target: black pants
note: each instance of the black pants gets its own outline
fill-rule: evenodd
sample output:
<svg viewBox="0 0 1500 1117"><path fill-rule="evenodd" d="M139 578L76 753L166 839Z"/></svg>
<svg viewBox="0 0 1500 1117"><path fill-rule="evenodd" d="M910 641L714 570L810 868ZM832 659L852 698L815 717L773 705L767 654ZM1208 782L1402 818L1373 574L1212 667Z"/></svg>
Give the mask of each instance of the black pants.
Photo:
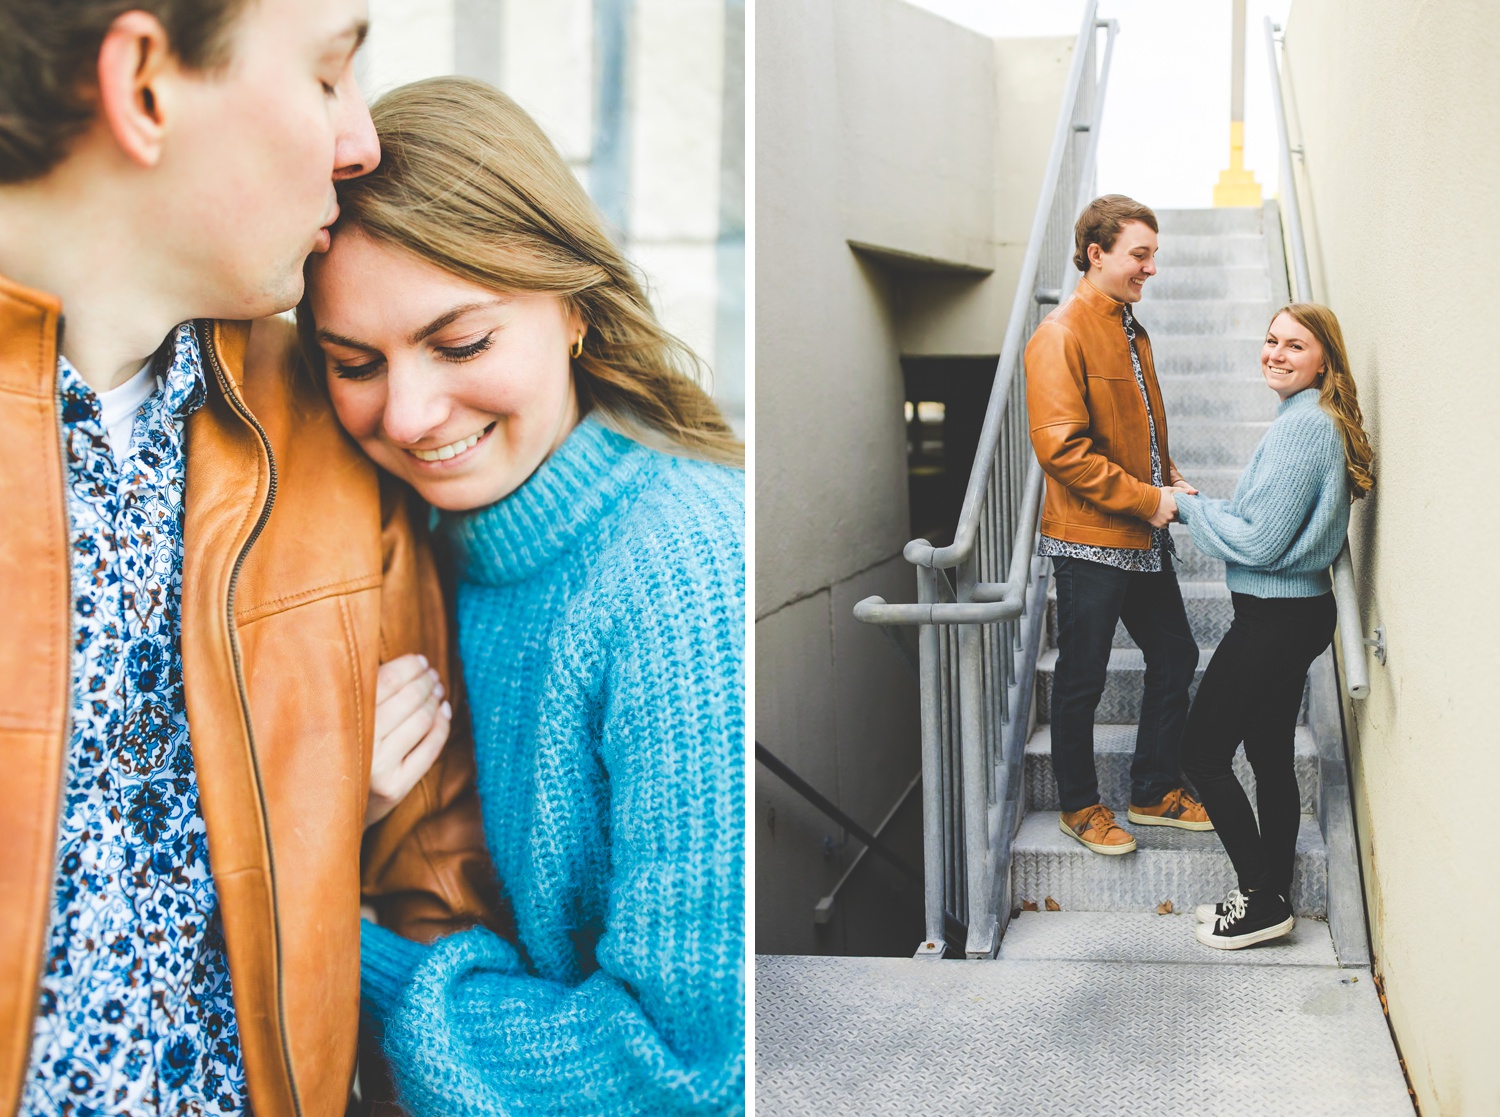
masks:
<svg viewBox="0 0 1500 1117"><path fill-rule="evenodd" d="M1234 593L1234 619L1204 673L1190 713L1184 741L1183 763L1237 872L1240 890L1268 888L1289 899L1300 816L1300 796L1294 768L1295 728L1310 664L1330 643L1336 618L1333 594L1312 598L1266 599ZM1259 828L1247 796L1230 766L1241 740L1255 777Z"/></svg>
<svg viewBox="0 0 1500 1117"><path fill-rule="evenodd" d="M1146 665L1143 696L1131 775L1131 803L1141 807L1157 805L1168 791L1182 784L1179 757L1192 680L1198 661L1198 647L1191 631L1170 557L1165 555L1160 573L1138 573L1079 558L1053 557L1058 599L1058 652L1051 704L1052 754L1061 810L1076 811L1100 801L1094 757L1093 719L1105 686L1115 626L1121 619L1144 655Z"/></svg>

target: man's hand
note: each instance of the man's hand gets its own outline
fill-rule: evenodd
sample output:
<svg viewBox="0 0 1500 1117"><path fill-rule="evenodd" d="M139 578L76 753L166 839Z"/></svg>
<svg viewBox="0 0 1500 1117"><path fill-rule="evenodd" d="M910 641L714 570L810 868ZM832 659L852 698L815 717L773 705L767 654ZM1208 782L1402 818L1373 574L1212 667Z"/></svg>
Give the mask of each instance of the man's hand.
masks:
<svg viewBox="0 0 1500 1117"><path fill-rule="evenodd" d="M370 784L365 820L366 829L388 815L430 768L447 741L451 720L451 705L442 699L444 692L436 671L430 668L425 657L408 654L383 664L378 671L374 735Z"/></svg>
<svg viewBox="0 0 1500 1117"><path fill-rule="evenodd" d="M1170 479L1172 488L1191 495L1198 495L1199 490L1186 481L1174 465L1170 471Z"/></svg>
<svg viewBox="0 0 1500 1117"><path fill-rule="evenodd" d="M1177 516L1176 502L1173 488L1163 487L1158 490L1162 496L1157 510L1147 521L1151 527L1157 528L1163 527L1176 520Z"/></svg>

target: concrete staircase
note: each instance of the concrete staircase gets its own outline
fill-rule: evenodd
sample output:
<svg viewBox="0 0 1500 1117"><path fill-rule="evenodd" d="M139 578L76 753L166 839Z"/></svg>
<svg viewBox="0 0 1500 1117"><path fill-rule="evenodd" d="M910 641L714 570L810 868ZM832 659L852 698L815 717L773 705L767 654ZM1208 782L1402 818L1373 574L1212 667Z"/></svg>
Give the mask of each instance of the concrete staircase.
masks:
<svg viewBox="0 0 1500 1117"><path fill-rule="evenodd" d="M1024 751L1025 813L1014 842L1010 881L1016 913L992 962L758 956L756 964L756 1106L761 1114L873 1115L930 1112L1021 1115L1116 1113L1409 1117L1413 1110L1368 967L1341 965L1325 917L1332 899L1358 912L1357 881L1329 881L1329 865L1352 864L1352 856L1331 859L1318 820L1345 812L1324 732L1307 725L1307 699L1295 749L1303 813L1291 899L1299 919L1290 939L1234 953L1210 950L1194 940L1192 906L1224 898L1235 878L1215 834L1136 826L1137 852L1116 858L1094 855L1059 831L1048 718L1055 658L1049 635L1038 662L1035 728ZM1160 274L1148 283L1138 317L1151 336L1170 426L1173 456L1185 476L1208 495L1227 496L1274 413L1277 399L1261 379L1257 354L1270 315L1287 297L1275 207L1260 209L1161 212ZM1096 718L1095 747L1102 797L1124 823L1144 660L1122 626L1116 632L1107 688ZM1183 595L1201 649L1200 675L1232 617L1222 563L1195 550L1185 529L1174 527ZM1241 753L1236 766L1253 799L1253 783Z"/></svg>

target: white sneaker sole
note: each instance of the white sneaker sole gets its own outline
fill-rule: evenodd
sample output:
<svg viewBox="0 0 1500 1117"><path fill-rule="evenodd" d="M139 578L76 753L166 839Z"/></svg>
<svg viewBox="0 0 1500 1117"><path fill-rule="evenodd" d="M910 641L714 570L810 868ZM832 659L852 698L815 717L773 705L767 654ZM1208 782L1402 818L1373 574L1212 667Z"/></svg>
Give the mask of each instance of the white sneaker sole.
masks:
<svg viewBox="0 0 1500 1117"><path fill-rule="evenodd" d="M1130 822L1141 825L1167 826L1192 831L1212 831L1214 827L1211 821L1199 822L1192 822L1158 816L1139 814L1132 808L1127 811L1127 817Z"/></svg>
<svg viewBox="0 0 1500 1117"><path fill-rule="evenodd" d="M1252 932L1237 936L1226 937L1213 934L1211 925L1199 925L1194 932L1199 942L1206 946L1218 949L1239 949L1291 934L1295 921L1294 916L1289 916L1280 923Z"/></svg>
<svg viewBox="0 0 1500 1117"><path fill-rule="evenodd" d="M1135 851L1137 847L1133 837L1128 844L1114 845L1105 845L1086 841L1059 817L1059 829L1066 834L1093 852L1107 856L1124 854Z"/></svg>

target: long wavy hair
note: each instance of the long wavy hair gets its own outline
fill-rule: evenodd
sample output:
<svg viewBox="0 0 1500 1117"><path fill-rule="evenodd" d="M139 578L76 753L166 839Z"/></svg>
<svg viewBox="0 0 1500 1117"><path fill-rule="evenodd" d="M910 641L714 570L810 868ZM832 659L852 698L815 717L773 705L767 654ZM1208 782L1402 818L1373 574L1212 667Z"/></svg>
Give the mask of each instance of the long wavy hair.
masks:
<svg viewBox="0 0 1500 1117"><path fill-rule="evenodd" d="M1341 328L1334 311L1323 305L1314 303L1294 303L1282 307L1273 315L1271 321L1285 313L1311 332L1324 350L1325 371L1320 380L1320 405L1334 420L1342 437L1345 450L1346 471L1351 499L1361 499L1374 488L1373 455L1366 432Z"/></svg>
<svg viewBox="0 0 1500 1117"><path fill-rule="evenodd" d="M699 381L705 370L697 355L658 323L639 275L612 242L592 201L537 123L511 98L479 80L450 76L417 81L384 94L370 109L381 146L381 161L373 173L337 184L341 227L353 226L444 271L496 291L556 294L587 326L581 354L572 358L573 380L581 412L595 411L621 432L662 449L743 468L745 449ZM305 302L298 315L305 351L315 370L323 367L322 354L312 347L312 317Z"/></svg>

